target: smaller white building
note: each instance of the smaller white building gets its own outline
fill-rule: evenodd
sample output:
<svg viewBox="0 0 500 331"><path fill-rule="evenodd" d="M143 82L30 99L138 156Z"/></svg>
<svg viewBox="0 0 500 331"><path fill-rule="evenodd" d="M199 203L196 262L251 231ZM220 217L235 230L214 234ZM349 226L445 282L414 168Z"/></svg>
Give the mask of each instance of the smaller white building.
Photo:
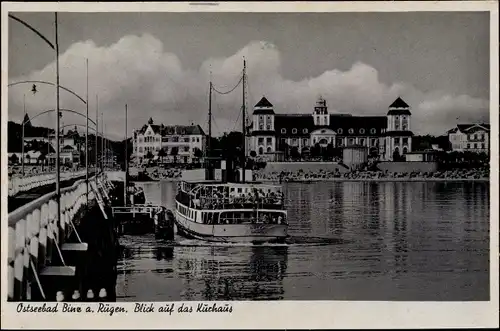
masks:
<svg viewBox="0 0 500 331"><path fill-rule="evenodd" d="M483 152L489 155L490 139L489 140L490 132L490 124L458 124L456 127L448 131L448 136L451 146L452 151L466 152L465 151L478 153Z"/></svg>

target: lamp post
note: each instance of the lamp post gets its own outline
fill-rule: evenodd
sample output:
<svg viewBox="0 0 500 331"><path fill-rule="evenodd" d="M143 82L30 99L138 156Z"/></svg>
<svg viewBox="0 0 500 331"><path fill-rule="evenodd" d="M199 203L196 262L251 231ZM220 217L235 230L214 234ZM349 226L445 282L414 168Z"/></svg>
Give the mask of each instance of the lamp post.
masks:
<svg viewBox="0 0 500 331"><path fill-rule="evenodd" d="M89 177L88 156L88 146L89 124L89 117L88 96L88 88L89 84L88 75L88 57L86 60L86 114L86 128L85 149L85 156L86 178L86 200L87 204L86 205L88 209L88 204L89 184Z"/></svg>
<svg viewBox="0 0 500 331"><path fill-rule="evenodd" d="M57 212L57 216L58 224L60 221L60 197L61 199L60 192L60 150L59 132L60 112L59 108L60 104L59 95L59 79L60 81L59 72L59 55L58 32L58 15L55 11L55 41L56 63L56 131L55 129L56 139L56 190Z"/></svg>

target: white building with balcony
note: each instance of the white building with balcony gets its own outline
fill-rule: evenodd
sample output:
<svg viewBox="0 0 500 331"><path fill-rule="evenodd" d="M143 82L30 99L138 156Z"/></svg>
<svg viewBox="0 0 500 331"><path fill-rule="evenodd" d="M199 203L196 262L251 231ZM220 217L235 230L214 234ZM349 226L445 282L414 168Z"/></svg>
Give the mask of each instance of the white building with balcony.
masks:
<svg viewBox="0 0 500 331"><path fill-rule="evenodd" d="M162 124L156 125L151 118L147 124L140 129L134 131L133 140L133 153L138 163L141 164L149 160L148 156L152 156L152 159L162 163L189 163L198 161L204 156L206 147L206 136L202 128L198 125L193 124L188 126L177 125L167 126Z"/></svg>
<svg viewBox="0 0 500 331"><path fill-rule="evenodd" d="M481 151L489 155L490 140L489 138L490 134L490 124L460 124L448 131L448 138L450 142L452 151L466 152L465 151L480 153Z"/></svg>

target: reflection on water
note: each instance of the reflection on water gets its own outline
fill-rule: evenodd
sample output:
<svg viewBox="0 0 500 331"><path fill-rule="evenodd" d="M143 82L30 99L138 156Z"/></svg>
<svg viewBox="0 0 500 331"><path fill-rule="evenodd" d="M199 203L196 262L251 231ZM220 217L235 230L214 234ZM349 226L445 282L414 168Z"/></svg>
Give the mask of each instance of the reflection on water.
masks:
<svg viewBox="0 0 500 331"><path fill-rule="evenodd" d="M280 245L220 244L185 239L177 236L175 242L156 240L153 235L121 237L120 242L122 246L117 289L118 300L143 301L200 300L489 300L489 183L416 183L393 182L381 183L343 182L309 184L289 183L284 187L288 205L291 238L288 243ZM145 183L145 189L147 200L172 208L176 187L175 183Z"/></svg>

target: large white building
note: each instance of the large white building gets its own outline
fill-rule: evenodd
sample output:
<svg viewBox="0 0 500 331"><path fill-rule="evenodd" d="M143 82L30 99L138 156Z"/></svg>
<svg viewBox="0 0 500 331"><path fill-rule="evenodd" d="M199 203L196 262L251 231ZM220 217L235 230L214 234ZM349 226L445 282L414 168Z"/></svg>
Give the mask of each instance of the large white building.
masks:
<svg viewBox="0 0 500 331"><path fill-rule="evenodd" d="M448 131L448 137L453 151L458 151L462 152L466 151L473 152L483 152L489 155L490 139L489 140L490 132L490 124L460 124Z"/></svg>
<svg viewBox="0 0 500 331"><path fill-rule="evenodd" d="M264 97L254 106L253 117L253 123L250 129L250 149L256 152L258 156L270 161L281 159L285 149L296 147L301 154L309 153L314 145L326 148L329 144L332 148L353 146L366 148L371 155L375 155L384 160L391 160L412 151L411 113L410 106L399 97L390 105L386 116L354 116L350 114L329 114L326 101L320 97L311 113L301 114L277 114L274 110L274 106Z"/></svg>
<svg viewBox="0 0 500 331"><path fill-rule="evenodd" d="M181 163L190 163L197 160L205 154L206 142L206 136L202 128L198 125L183 126L179 125L167 126L154 124L152 118L140 129L134 131L133 138L133 153L139 165L147 160L148 152L150 152L154 160L158 160L159 162L170 163L176 162Z"/></svg>

